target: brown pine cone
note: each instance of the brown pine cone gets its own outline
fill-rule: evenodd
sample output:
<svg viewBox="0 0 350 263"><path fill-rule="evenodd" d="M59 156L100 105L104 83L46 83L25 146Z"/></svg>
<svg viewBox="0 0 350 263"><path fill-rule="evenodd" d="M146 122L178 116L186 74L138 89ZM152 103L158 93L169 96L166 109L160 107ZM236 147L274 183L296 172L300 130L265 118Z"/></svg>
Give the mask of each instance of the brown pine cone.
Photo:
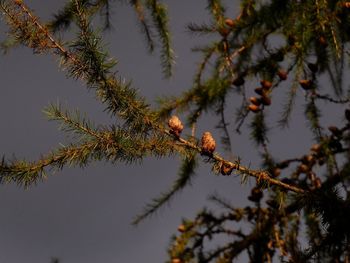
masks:
<svg viewBox="0 0 350 263"><path fill-rule="evenodd" d="M202 152L206 154L211 154L215 151L216 145L216 143L210 132L204 132L202 138L201 137Z"/></svg>
<svg viewBox="0 0 350 263"><path fill-rule="evenodd" d="M227 18L226 18L224 22L225 22L226 25L230 27L234 27L236 23L233 19Z"/></svg>
<svg viewBox="0 0 350 263"><path fill-rule="evenodd" d="M270 81L266 80L263 80L259 83L261 83L261 87L265 90L269 90L272 86L272 83Z"/></svg>
<svg viewBox="0 0 350 263"><path fill-rule="evenodd" d="M288 74L285 70L281 69L277 72L277 74L281 81L282 80L286 80L288 76Z"/></svg>
<svg viewBox="0 0 350 263"><path fill-rule="evenodd" d="M303 80L299 80L299 83L301 87L305 90L308 90L312 88L312 82L311 80L301 79Z"/></svg>
<svg viewBox="0 0 350 263"><path fill-rule="evenodd" d="M227 164L222 164L220 171L222 175L230 175L232 173L233 169L233 167L232 167Z"/></svg>
<svg viewBox="0 0 350 263"><path fill-rule="evenodd" d="M168 121L168 125L171 130L170 130L174 135L179 136L183 129L184 128L180 120L177 116L173 115Z"/></svg>
<svg viewBox="0 0 350 263"><path fill-rule="evenodd" d="M248 107L249 110L255 113L259 112L260 110L259 106L252 104L251 103Z"/></svg>
<svg viewBox="0 0 350 263"><path fill-rule="evenodd" d="M261 104L261 100L259 98L255 97L250 97L250 99L249 99L251 103L257 106L259 106Z"/></svg>

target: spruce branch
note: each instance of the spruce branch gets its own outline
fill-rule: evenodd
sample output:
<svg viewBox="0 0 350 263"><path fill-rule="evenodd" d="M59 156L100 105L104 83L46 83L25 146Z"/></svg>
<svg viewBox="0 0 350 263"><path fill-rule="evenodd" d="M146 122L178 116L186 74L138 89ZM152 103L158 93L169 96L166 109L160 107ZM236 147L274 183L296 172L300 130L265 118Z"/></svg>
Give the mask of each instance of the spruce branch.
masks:
<svg viewBox="0 0 350 263"><path fill-rule="evenodd" d="M223 146L225 151L230 152L232 148L230 136L228 128L229 124L230 123L227 123L225 116L225 111L224 113L225 107L225 97L222 97L222 99L220 103L216 112L220 116L220 120L216 128L222 129L223 133L223 135L221 138L221 142Z"/></svg>
<svg viewBox="0 0 350 263"><path fill-rule="evenodd" d="M82 145L71 145L59 149L55 152L53 152L35 162L29 162L22 160L15 160L5 161L4 156L0 168L0 181L3 183L8 183L13 182L20 186L28 187L33 184L35 184L39 181L45 179L46 175L45 167L49 167L58 169L62 169L64 165L78 165L82 167L86 166L90 158L97 160L101 157L98 155L92 156L91 154L98 146L97 142L96 141L80 144Z"/></svg>
<svg viewBox="0 0 350 263"><path fill-rule="evenodd" d="M99 0L96 4L97 7L102 6L101 11L103 12L101 12L105 19L104 24L104 30L111 29L112 26L111 21L111 11L110 0Z"/></svg>
<svg viewBox="0 0 350 263"><path fill-rule="evenodd" d="M321 116L320 111L315 102L315 101L314 97L311 97L309 102L306 105L305 110L305 114L310 123L311 128L316 137L317 141L320 141L322 137L322 128L320 124L320 118Z"/></svg>
<svg viewBox="0 0 350 263"><path fill-rule="evenodd" d="M288 125L295 101L298 88L299 85L298 80L298 79L300 75L300 62L301 64L300 60L299 63L296 62L298 65L296 74L290 89L288 93L287 101L286 102L280 119L278 122L280 126L284 128L288 126Z"/></svg>
<svg viewBox="0 0 350 263"><path fill-rule="evenodd" d="M153 22L158 32L158 35L160 39L162 44L161 51L161 62L163 69L164 77L168 78L172 76L172 70L174 62L175 57L174 56L174 51L172 50L171 43L170 33L168 27L168 23L167 10L165 5L158 2L158 0L146 0L146 7L150 12Z"/></svg>
<svg viewBox="0 0 350 263"><path fill-rule="evenodd" d="M48 23L48 27L52 30L53 33L55 33L62 30L66 30L70 25L75 16L74 14L74 10L75 6L74 1L69 1L64 7L55 14L53 16L53 20Z"/></svg>
<svg viewBox="0 0 350 263"><path fill-rule="evenodd" d="M84 136L81 140L80 144L72 144L61 147L35 162L29 162L22 160L7 161L3 158L0 168L0 181L8 183L13 182L27 187L35 183L44 178L46 174L45 169L47 168L60 170L66 165L77 165L84 167L92 161L101 160L103 159L109 161L114 162L118 161L128 163L133 163L137 161L141 161L145 156L154 156L158 157L173 154L178 148L172 141L163 137L151 137L146 140L140 136L132 136L129 131L112 126L107 131L106 129L99 131L88 128L74 122L66 116L60 116L59 120L63 119L69 126L73 126L75 130L79 129L82 133L90 135L88 137Z"/></svg>
<svg viewBox="0 0 350 263"><path fill-rule="evenodd" d="M349 2L339 1L242 1L240 15L235 20L224 17L225 11L220 0L208 0L208 8L212 16L210 24L189 25L190 30L200 34L212 33L220 37L196 49L204 54L195 76L193 87L178 98L167 98L159 111L153 110L128 81L124 81L113 69L116 62L110 59L100 35L91 22L97 11L103 12L108 26L111 0L81 0L71 1L58 16L54 25L44 26L24 4L21 0L0 2L11 29L9 41L4 47L23 44L33 49L35 53L60 55L62 66L70 77L82 80L87 87L96 91L97 96L106 106L106 110L119 122L114 126L95 126L82 115L62 110L59 106L50 106L45 110L49 118L58 122L62 129L72 134L74 143L61 147L33 162L2 159L0 166L0 181L17 183L26 187L45 178L46 172L59 170L68 165L84 166L92 161L103 160L114 162L136 163L147 156L161 157L177 154L185 158L178 177L169 190L153 200L135 221L136 223L154 213L188 185L193 177L197 159L200 154L216 174L230 175L233 170L244 179L254 177L257 183L248 198L254 205L236 209L222 198L212 197L213 201L230 210L218 216L207 210L200 213L194 221L185 222L179 228L180 236L174 239L174 244L169 253L173 263L194 261L205 262L232 262L233 258L245 250L252 262L272 261L273 254L279 251L281 260L304 262L313 257L320 262L326 256L336 261L346 260L350 230L348 226L349 216L348 158L349 148L350 110L346 110L342 127L329 126L329 134L323 131L317 102L318 98L334 104L345 104L350 101L342 92L344 64L344 51L349 41ZM215 152L216 143L210 132L205 132L200 142L195 136L194 128L190 138L181 137L184 127L177 116L172 116L168 123L170 130L165 129L164 120L175 110L184 113L194 127L202 112L213 111L221 115L220 123L225 135L229 137L224 113L226 96L232 91L243 99L238 118L238 130L249 113L246 95L255 77L271 84L267 90L254 90L260 96L250 100L258 109L253 121L253 136L265 151L262 155L263 166L268 170L260 170L242 165L240 160L225 159ZM304 113L309 119L318 144L312 146L309 152L301 157L276 162L269 152L264 107L269 105L272 92L291 74L295 75L282 116L282 124L287 125L293 109L299 84L304 88L308 104ZM150 49L154 48L153 29L146 18L150 17L161 44L161 60L165 72L170 75L172 58L165 6L156 0L132 0L129 4L134 8ZM77 39L64 46L50 34L50 30L67 26L73 22L77 25ZM316 92L317 79L328 72L336 98ZM299 238L303 222L309 232L310 250L302 253L299 247ZM207 240L222 235L231 239L206 253ZM242 220L254 225L249 234L235 228L235 224ZM289 164L295 165L290 176L279 179L281 169L286 169ZM269 207L265 209L262 189L266 186L272 187L266 202ZM326 175L321 177L315 168L322 165L327 161ZM345 199L336 190L340 184L344 188ZM276 36L284 44L274 48ZM302 219L302 214L310 217Z"/></svg>
<svg viewBox="0 0 350 263"><path fill-rule="evenodd" d="M48 29L39 23L38 18L34 16L25 4L21 1L17 1L16 3L12 3L8 4L7 1L1 1L0 6L6 17L8 25L12 28L12 34L17 41L26 45L31 48L36 52L40 53L48 50L53 49L58 53L65 56L67 55L67 51L50 35ZM73 58L70 59L74 60Z"/></svg>
<svg viewBox="0 0 350 263"><path fill-rule="evenodd" d="M250 126L251 130L251 137L255 142L258 145L264 145L266 141L268 141L267 137L267 133L268 129L265 122L265 116L263 112L262 111L257 113L256 113L253 118L253 120Z"/></svg>
<svg viewBox="0 0 350 263"><path fill-rule="evenodd" d="M106 59L107 55L99 51L99 45L98 40L89 28L89 24L83 16L80 16L80 23L82 32L78 41L73 46L77 55L67 51L59 44L55 40L31 13L29 9L20 1L18 8L22 10L19 14L26 17L40 32L43 32L45 37L49 39L51 46L45 46L46 50L53 49L65 58L69 60L64 62L72 67L71 74L77 77L87 80L89 85L96 88L103 101L108 103L108 109L114 113L118 112L120 116L125 118L129 128L133 130L136 126L131 125L135 122L140 125L137 130L143 130L147 127L167 135L173 136L170 132L162 128L155 120L156 115L150 111L148 107L143 100L137 99L136 91L130 88L129 85L123 85L112 76L108 75L110 64L101 64ZM288 190L299 193L304 193L302 189L282 182L270 177L267 172L255 171L240 165L225 160L218 155L213 154L210 158L217 162L221 162L239 172L256 178L272 185L276 185ZM2 4L1 7L11 20L9 24L15 28L21 29L24 25L18 19L18 13ZM218 84L213 78L212 82L208 81L208 91L225 92L227 85L226 80L219 83L222 88L217 90ZM177 138L181 145L202 153L201 148L194 144L181 138ZM154 9L156 3L152 1L147 4L153 4ZM214 102L216 98L212 95ZM210 88L215 86L215 90ZM80 13L84 10L78 10Z"/></svg>
<svg viewBox="0 0 350 263"><path fill-rule="evenodd" d="M109 60L106 52L101 50L100 40L91 29L83 14L81 13L80 20L81 32L78 39L71 46L73 51L68 51L51 36L48 31L22 2L17 6L7 6L3 4L1 6L9 19L9 24L22 43L32 48L37 49L37 42L42 43L49 41L50 45L40 46L40 51L52 52L61 56L62 60L62 64L67 70L70 76L87 82L88 87L95 89L97 94L103 102L107 104L107 110L113 114L117 114L124 119L128 125L134 124L134 128L137 130L149 129L155 123L155 114L150 111L149 107L144 100L137 95L136 90L130 87L130 83L123 81L110 72L111 67L116 63L112 60ZM27 39L26 36L33 28L39 32L33 36L34 39ZM84 10L77 10L78 12L84 12Z"/></svg>
<svg viewBox="0 0 350 263"><path fill-rule="evenodd" d="M53 15L53 19L48 23L48 26L52 31L54 33L61 31L67 30L73 22L75 22L78 18L75 11L76 7L77 1L68 1L63 8ZM112 26L110 19L111 19L111 11L110 0L101 0L89 1L82 0L84 1L78 1L88 9L89 15L92 17L99 12L104 19L103 29L110 29Z"/></svg>
<svg viewBox="0 0 350 263"><path fill-rule="evenodd" d="M133 7L137 15L137 17L141 27L141 32L144 34L148 48L149 52L151 53L153 52L155 47L154 38L154 34L146 16L144 9L144 7L142 1L138 0L131 0L130 3Z"/></svg>
<svg viewBox="0 0 350 263"><path fill-rule="evenodd" d="M241 134L241 128L244 123L245 119L246 119L250 112L249 109L249 105L247 102L246 93L244 89L240 90L240 91L242 94L242 101L240 106L236 111L236 124L237 124L235 129L238 134Z"/></svg>
<svg viewBox="0 0 350 263"><path fill-rule="evenodd" d="M86 117L82 117L78 110L71 114L67 111L63 111L60 105L51 104L51 105L44 109L43 112L45 113L49 120L61 122L61 129L68 132L72 132L79 136L85 137L86 136L98 138L99 135L95 128L93 123L85 118Z"/></svg>
<svg viewBox="0 0 350 263"><path fill-rule="evenodd" d="M213 45L203 48L199 49L204 53L204 56L199 64L197 72L195 75L195 79L194 82L197 86L201 86L201 82L202 76L207 65L209 61L216 51L217 51L218 45L219 44L215 43Z"/></svg>
<svg viewBox="0 0 350 263"><path fill-rule="evenodd" d="M190 149L195 150L199 153L209 158L209 160L213 160L214 162L221 163L230 168L244 175L256 178L258 182L259 181L264 182L268 185L273 186L277 186L283 189L291 191L297 193L303 193L306 191L301 188L293 185L291 185L283 182L271 177L267 171L253 170L240 164L239 162L236 163L226 160L217 153L209 154L211 153L203 153L202 148L196 144L193 143L180 137L176 137L174 138L184 146ZM168 130L166 133L173 136Z"/></svg>

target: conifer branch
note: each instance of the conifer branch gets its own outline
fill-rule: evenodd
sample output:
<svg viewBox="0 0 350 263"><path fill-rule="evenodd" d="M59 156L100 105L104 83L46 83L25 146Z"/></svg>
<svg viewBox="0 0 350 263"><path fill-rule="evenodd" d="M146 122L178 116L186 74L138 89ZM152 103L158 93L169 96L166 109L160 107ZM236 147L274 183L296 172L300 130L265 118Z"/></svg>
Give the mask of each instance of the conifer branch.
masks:
<svg viewBox="0 0 350 263"><path fill-rule="evenodd" d="M110 0L99 0L97 4L96 4L98 8L100 4L103 8L104 6L104 10L103 14L105 18L104 27L104 29L110 29L112 25L111 23L111 19Z"/></svg>
<svg viewBox="0 0 350 263"><path fill-rule="evenodd" d="M223 23L224 15L225 10L220 0L208 0L207 8L210 12L212 15L212 16L216 23L217 23L220 25Z"/></svg>
<svg viewBox="0 0 350 263"><path fill-rule="evenodd" d="M315 135L317 139L317 141L320 141L322 137L322 130L319 119L321 118L320 112L317 106L316 105L315 100L312 96L307 104L305 110L305 114L309 121L311 126L311 128Z"/></svg>
<svg viewBox="0 0 350 263"><path fill-rule="evenodd" d="M85 118L81 118L80 114L77 110L73 115L67 111L63 112L60 105L51 104L50 106L46 108L43 112L45 113L49 120L61 122L61 129L68 132L72 132L80 136L87 136L98 139L102 139L91 121L86 120Z"/></svg>
<svg viewBox="0 0 350 263"><path fill-rule="evenodd" d="M194 150L203 155L216 162L221 163L228 167L233 169L242 174L247 175L253 177L257 179L257 181L266 182L268 185L281 187L282 189L289 190L296 193L304 193L305 191L301 188L288 184L282 182L278 180L271 177L268 172L264 171L253 170L244 166L239 163L234 163L230 161L226 160L216 153L212 154L203 153L202 148L195 144L180 137L175 137L176 141L177 140L184 146ZM169 131L165 131L170 135L173 136Z"/></svg>
<svg viewBox="0 0 350 263"><path fill-rule="evenodd" d="M298 80L300 73L300 68L297 68L297 72L294 79L291 87L289 91L287 101L285 104L282 114L281 118L278 122L280 126L284 128L284 127L288 126L289 120L292 112L296 97L296 95L298 88ZM298 64L301 62L299 60L299 62ZM300 66L300 65L297 66L301 67Z"/></svg>
<svg viewBox="0 0 350 263"><path fill-rule="evenodd" d="M54 39L49 33L48 29L39 23L38 19L36 18L22 1L17 1L8 6L5 1L1 1L0 7L5 14L8 19L8 23L12 28L13 32L12 32L17 39L19 41L38 52L54 49L57 53L67 57L68 53L58 42L57 43ZM16 5L20 10L16 10ZM73 57L70 58L74 61Z"/></svg>
<svg viewBox="0 0 350 263"><path fill-rule="evenodd" d="M106 52L101 51L100 46L99 39L89 27L88 21L83 20L84 16L80 16L81 33L78 40L72 44L73 51L69 51L60 44L50 35L45 27L39 23L38 19L34 17L26 6L20 1L19 6L23 13L17 14L17 10L8 9L5 5L1 6L11 20L10 24L16 32L24 44L32 48L37 48L36 42L43 43L47 39L50 41L51 45L40 46L41 50L49 52L51 50L62 57L62 63L68 70L71 77L78 78L86 81L89 87L96 89L97 94L103 102L107 103L108 110L114 114L118 113L120 117L124 118L129 125L134 124L139 129L146 129L154 122L155 114L151 113L149 107L142 98L138 97L135 90L130 87L130 84L117 79L114 75L109 72L110 68L115 64L114 61L108 61ZM33 26L39 30L40 34L34 35L34 39L29 42L25 39L26 30L33 30L27 26ZM32 25L23 24L25 23L18 18L29 19Z"/></svg>
<svg viewBox="0 0 350 263"><path fill-rule="evenodd" d="M204 71L210 59L218 48L218 44L216 43L215 42L212 46L206 47L201 49L201 50L204 54L204 57L198 67L197 73L195 74L195 78L194 82L197 86L201 86L201 79Z"/></svg>
<svg viewBox="0 0 350 263"><path fill-rule="evenodd" d="M349 196L343 198L336 190L339 186L349 195L348 177L349 173L350 109L345 109L341 128L333 125L324 131L317 100L323 100L341 107L349 102L349 98L343 94L343 77L347 58L344 53L349 41L349 19L350 1L257 1L245 0L241 2L240 15L236 18L225 17L225 10L221 0L207 0L211 21L199 24L189 24L188 29L193 33L200 35L207 34L216 38L191 51L201 51L202 57L191 88L180 96L164 99L159 110L153 110L128 81L124 81L113 69L116 63L106 52L100 35L92 23L94 16L99 12L105 19L105 27L110 25L110 0L82 0L70 1L46 27L21 0L0 0L1 7L10 27L10 37L3 45L3 49L20 44L27 46L37 53L53 54L61 58L61 65L70 77L83 81L87 88L93 89L104 104L108 113L117 120L117 124L109 126L96 126L78 112L72 113L62 110L60 106L51 105L45 111L49 119L58 121L61 129L69 133L73 142L47 154L34 162L2 159L0 163L0 183L13 183L27 187L45 178L47 172L60 170L67 165L86 165L93 161L104 160L111 162L136 163L148 156L162 157L177 154L184 159L177 178L170 189L151 201L133 223L138 223L159 210L191 182L195 175L196 162L200 154L212 167L213 172L225 176L234 173L240 175L242 182L251 177L256 178L256 186L252 188L248 200L254 204L241 208L235 208L228 202L216 196L210 198L229 211L218 216L207 210L202 211L193 221L187 220L177 228L181 234L175 238L169 252L172 263L196 261L205 262L232 262L241 252L247 251L251 262L270 261L279 251L281 260L305 262L312 258L323 261L324 255L338 262L346 259L350 234L349 221ZM303 88L307 104L304 112L316 137L316 143L305 154L295 158L278 161L271 155L267 138L267 111L277 87L288 78L293 80L286 83L289 89L287 101L284 105L280 124L287 125L297 98L298 88ZM221 115L219 126L228 139L229 135L224 114L225 108L225 99L232 92L243 101L236 119L239 129L248 115L253 115L251 124L253 139L265 150L261 155L263 170L255 169L241 164L241 160L225 159L215 151L216 143L210 132L205 132L200 140L195 137L194 128L202 113L208 111ZM156 32L160 43L161 62L166 76L171 76L174 55L171 48L166 9L160 0L130 0L130 5L134 8L150 52L154 50ZM77 26L77 39L64 45L52 35L58 30L67 29L71 22ZM318 79L327 73L336 96L318 93ZM168 117L175 110L186 115L187 120L192 126L192 136L186 137L181 135L184 127L177 116ZM299 248L300 226L305 226L308 232L309 251L304 252ZM205 252L208 240L223 234L231 240ZM254 226L250 232L235 229L235 225L242 220ZM167 118L170 129L166 129L164 122ZM254 90L250 90L257 83L262 85ZM248 100L246 94L257 93ZM279 177L284 169L283 180ZM271 191L262 191L269 186ZM238 150L233 149L234 154L239 154ZM326 168L317 168L325 164Z"/></svg>
<svg viewBox="0 0 350 263"><path fill-rule="evenodd" d="M75 5L73 1L69 1L63 8L62 10L59 10L57 14L54 14L54 18L48 23L48 27L52 30L53 34L61 30L63 30L68 29L74 18L74 9Z"/></svg>
<svg viewBox="0 0 350 263"><path fill-rule="evenodd" d="M190 184L192 179L195 174L195 169L197 165L195 155L191 154L188 157L187 155L183 161L182 159L182 164L180 168L178 178L174 182L172 188L167 191L168 192L161 193L159 197L153 199L151 203L147 204L143 212L139 215L133 220L132 224L137 225L142 221L158 211L162 207L166 204L170 202L172 198L186 186Z"/></svg>
<svg viewBox="0 0 350 263"><path fill-rule="evenodd" d="M153 38L154 38L153 33L148 21L147 21L143 6L142 7L142 2L139 0L131 0L130 3L133 7L137 15L139 22L141 26L141 30L144 35L146 40L149 52L152 53L154 50L155 46Z"/></svg>
<svg viewBox="0 0 350 263"><path fill-rule="evenodd" d="M146 0L146 6L150 12L154 23L158 32L159 37L162 43L161 54L161 62L163 69L164 76L168 78L172 76L172 70L174 62L174 53L171 47L171 42L170 33L168 27L168 22L167 11L165 5L158 2L158 0Z"/></svg>
<svg viewBox="0 0 350 263"><path fill-rule="evenodd" d="M219 124L215 127L221 129L222 129L224 134L223 135L221 138L221 142L224 148L224 150L229 151L227 152L231 151L231 146L232 148L230 136L228 128L229 123L227 123L225 116L224 109L225 111L225 98L223 97L217 110L217 114L219 114L220 118Z"/></svg>
<svg viewBox="0 0 350 263"><path fill-rule="evenodd" d="M20 186L28 187L33 184L35 184L46 177L46 173L45 168L48 167L62 169L64 165L78 165L82 167L86 165L90 158L97 160L101 159L99 155L92 156L91 154L98 146L96 140L79 145L71 145L61 148L45 157L42 158L35 162L17 161L18 160L7 161L3 158L0 167L0 181L3 183L8 183L13 182Z"/></svg>
<svg viewBox="0 0 350 263"><path fill-rule="evenodd" d="M350 102L350 98L336 99L332 98L330 95L326 94L313 93L312 96L314 96L318 99L324 100L327 101L338 104L345 104Z"/></svg>
<svg viewBox="0 0 350 263"><path fill-rule="evenodd" d="M169 131L165 130L154 121L154 116L142 100L137 100L135 91L130 89L128 85L122 85L113 77L107 77L110 66L102 63L106 58L106 54L102 54L102 58L96 56L99 51L99 43L88 26L88 22L84 20L84 16L80 16L80 21L82 32L80 40L73 45L77 55L67 51L59 44L54 39L48 32L31 13L27 7L20 1L18 6L36 27L48 38L52 45L44 47L47 49L53 48L66 58L70 59L72 63L71 75L78 77L84 76L83 79L87 79L90 86L96 87L99 95L109 103L109 109L113 112L119 112L122 117L124 117L129 125L135 122L136 117L136 123L152 127L157 130L168 135L173 136ZM235 164L227 161L215 154L209 157L218 162L221 162L239 172L256 178L259 180L265 181L272 185L276 185L288 190L299 193L305 192L300 188L289 185L272 178L265 172L251 170L239 164ZM181 138L177 139L183 146L188 147L201 153L203 152L200 147ZM2 5L3 10L7 13L14 24L13 26L24 27L14 16L11 10ZM218 83L213 80L213 83L208 82L209 86L213 85L218 93L223 92L226 88L225 79L221 84L223 89L218 89ZM157 3L152 2L153 6Z"/></svg>
<svg viewBox="0 0 350 263"><path fill-rule="evenodd" d="M86 127L73 121L66 116L60 115L58 119L62 119L71 126L83 133L88 135L88 138L84 138L80 144L72 144L60 148L35 162L17 161L16 160L7 162L4 158L0 166L0 182L14 182L18 184L27 187L43 178L46 174L45 169L47 167L61 169L66 165L74 165L85 166L93 160L100 160L104 159L112 162L121 161L127 163L131 163L136 161L140 161L146 156L151 155L159 157L172 154L178 148L171 140L160 137L149 138L146 142L142 137L132 136L129 131L118 128L112 126L109 130L97 131Z"/></svg>
<svg viewBox="0 0 350 263"><path fill-rule="evenodd" d="M251 138L255 141L257 145L264 145L267 140L267 132L268 128L266 126L264 113L262 111L258 113L252 118L254 118L250 126L251 130Z"/></svg>
<svg viewBox="0 0 350 263"><path fill-rule="evenodd" d="M241 106L237 109L236 114L236 123L237 125L235 129L238 134L241 134L241 128L244 123L245 119L246 119L250 112L248 106L249 108L249 104L247 102L246 96L243 89L242 93L243 91L242 101Z"/></svg>
<svg viewBox="0 0 350 263"><path fill-rule="evenodd" d="M48 23L48 27L55 33L59 31L67 30L71 24L73 22L78 19L75 10L77 2L75 1L68 1L66 5L54 15L54 18ZM111 20L110 22L111 16L111 11L110 0L103 0L87 1L83 0L85 1L80 1L88 10L90 16L94 16L98 11L104 19L104 23L103 28L104 30L112 28Z"/></svg>
<svg viewBox="0 0 350 263"><path fill-rule="evenodd" d="M216 28L212 25L202 24L199 25L194 23L189 23L187 26L188 31L193 34L204 35L211 34L216 32Z"/></svg>

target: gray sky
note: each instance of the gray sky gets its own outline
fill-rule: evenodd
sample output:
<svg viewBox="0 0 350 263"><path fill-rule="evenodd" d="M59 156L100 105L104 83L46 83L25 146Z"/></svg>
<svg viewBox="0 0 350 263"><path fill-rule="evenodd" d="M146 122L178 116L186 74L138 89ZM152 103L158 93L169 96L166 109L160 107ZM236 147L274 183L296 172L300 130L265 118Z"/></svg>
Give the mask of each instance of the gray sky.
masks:
<svg viewBox="0 0 350 263"><path fill-rule="evenodd" d="M51 257L58 257L65 263L82 263L163 262L166 257L166 249L172 235L184 217L192 217L207 203L206 198L209 194L217 192L231 200L236 206L248 204L245 199L252 183L244 186L240 185L240 178L235 176L227 177L217 177L211 173L209 165L201 165L197 172L197 176L192 187L186 189L166 208L156 216L143 222L136 228L130 225L134 216L142 211L145 204L162 191L168 189L176 176L178 164L178 158L171 158L161 160L145 159L142 165L128 166L118 163L113 165L102 162L94 163L84 169L67 167L51 176L44 182L25 190L12 185L2 185L0 192L0 206L2 210L0 218L0 262L12 263L25 262L47 263ZM0 58L1 93L0 100L0 118L2 122L0 141L0 153L10 157L14 153L17 158L22 159L33 160L57 146L68 141L66 135L58 130L57 123L47 121L41 110L51 103L58 101L68 109L78 109L85 113L97 124L110 123L114 121L101 111L105 108L96 101L93 91L88 91L81 82L66 78L64 73L57 68L57 58L43 55L33 55L31 49L19 48ZM201 22L208 19L205 9L206 1L166 1L169 5L171 27L177 61L175 77L170 80L162 80L159 56L149 56L136 23L135 15L127 4L113 4L113 30L105 35L111 55L117 58L119 62L117 66L119 73L127 79L132 79L135 87L152 102L155 97L164 94L177 94L191 86L193 75L200 57L190 51L191 47L206 40L186 33L185 25L190 22ZM249 141L249 135L232 136L234 152L242 158L243 163L257 165L256 159L257 151ZM33 0L25 2L43 19L49 18L65 1L46 1ZM213 116L207 116L199 127L199 131L212 130L217 123ZM311 138L299 129L292 131L293 136ZM294 144L286 134L283 141L288 147ZM275 146L275 153L283 154L284 150ZM2 40L4 28L3 22L1 28ZM228 114L233 117L233 111Z"/></svg>

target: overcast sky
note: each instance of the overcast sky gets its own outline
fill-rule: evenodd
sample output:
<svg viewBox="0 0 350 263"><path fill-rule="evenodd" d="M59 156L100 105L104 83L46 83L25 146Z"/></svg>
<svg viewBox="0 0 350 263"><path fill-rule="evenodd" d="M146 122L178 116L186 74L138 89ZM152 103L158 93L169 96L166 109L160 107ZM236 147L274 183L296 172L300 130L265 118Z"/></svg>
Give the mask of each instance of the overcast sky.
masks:
<svg viewBox="0 0 350 263"><path fill-rule="evenodd" d="M172 202L170 207L164 209L156 216L141 223L137 228L130 225L134 216L141 212L145 204L160 193L170 187L177 174L178 161L175 157L161 160L145 159L141 165L128 166L118 163L114 165L102 162L93 164L84 169L67 167L51 176L45 181L26 190L21 189L14 185L2 185L0 192L0 206L2 210L0 218L0 262L12 263L25 262L47 263L53 257L60 258L62 263L85 263L164 262L166 258L166 249L172 235L184 217L192 218L207 202L207 195L217 192L231 200L236 206L249 204L245 199L252 184L241 186L239 177L217 177L212 173L209 165L201 165L197 172L197 177L192 186L184 191ZM94 91L88 91L81 82L66 78L65 73L59 70L57 58L51 56L35 55L28 48L19 48L0 58L1 93L0 98L0 118L1 122L0 153L10 157L14 154L19 159L34 160L68 140L58 128L57 123L48 122L42 110L51 103L59 102L68 109L78 109L85 113L97 124L104 124L114 122L103 111L104 107L96 101ZM174 79L166 80L162 78L159 57L147 55L145 44L137 26L135 15L127 4L116 3L112 5L113 15L113 29L105 34L110 54L119 61L116 68L121 76L133 81L133 85L153 103L155 96L177 94L191 86L197 63L201 57L189 51L195 44L199 44L206 39L191 36L186 32L185 25L190 22L202 22L208 19L205 9L206 1L165 1L169 4L170 22L177 61ZM232 133L232 141L235 154L241 157L243 163L257 165L257 151L249 141L249 136L245 135L239 136ZM50 17L65 1L50 0L24 1L44 20ZM214 116L207 116L198 129L202 131L209 129L213 130L216 123ZM293 131L293 136L311 138L298 129ZM283 154L282 147L275 147L275 154ZM4 25L1 21L1 39L4 39ZM293 142L286 139L285 144L292 147ZM232 9L232 18L237 14L237 10Z"/></svg>

